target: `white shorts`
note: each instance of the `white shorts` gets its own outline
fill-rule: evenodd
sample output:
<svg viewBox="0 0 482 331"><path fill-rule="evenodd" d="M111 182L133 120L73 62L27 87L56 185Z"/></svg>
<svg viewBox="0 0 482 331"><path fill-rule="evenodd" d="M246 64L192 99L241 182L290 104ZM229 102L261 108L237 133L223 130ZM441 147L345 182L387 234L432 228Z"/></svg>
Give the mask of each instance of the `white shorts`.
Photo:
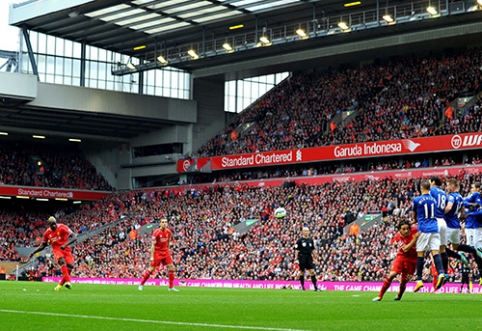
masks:
<svg viewBox="0 0 482 331"><path fill-rule="evenodd" d="M466 227L465 232L467 245L474 247L475 245L475 235L476 229L471 228L467 229Z"/></svg>
<svg viewBox="0 0 482 331"><path fill-rule="evenodd" d="M478 247L482 247L482 228L480 227L472 230L475 230L475 234L474 245L473 247L478 248Z"/></svg>
<svg viewBox="0 0 482 331"><path fill-rule="evenodd" d="M437 250L437 252L440 248L441 240L440 242L440 237L439 233L421 233L421 234L418 238L416 244L416 248L417 252L421 252Z"/></svg>
<svg viewBox="0 0 482 331"><path fill-rule="evenodd" d="M445 219L441 218L436 218L440 236L440 239L441 245L446 245L447 243L447 227Z"/></svg>
<svg viewBox="0 0 482 331"><path fill-rule="evenodd" d="M446 231L447 240L446 244L449 244L449 242L453 244L459 245L460 243L460 229L456 229L447 227L447 233Z"/></svg>

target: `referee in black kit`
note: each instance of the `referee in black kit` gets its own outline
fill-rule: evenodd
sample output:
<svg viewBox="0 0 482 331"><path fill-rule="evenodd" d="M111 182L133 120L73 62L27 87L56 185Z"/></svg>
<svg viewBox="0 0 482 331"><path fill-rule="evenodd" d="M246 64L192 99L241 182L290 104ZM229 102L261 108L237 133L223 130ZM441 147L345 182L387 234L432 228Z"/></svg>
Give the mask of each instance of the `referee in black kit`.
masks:
<svg viewBox="0 0 482 331"><path fill-rule="evenodd" d="M299 277L303 292L305 291L304 280L305 270L308 270L311 277L312 282L314 286L314 290L318 291L317 285L317 281L314 269L315 267L313 261L312 253L317 254L313 240L310 236L310 232L309 228L305 227L302 230L302 237L298 239L295 245L295 260L297 260L299 264L300 275Z"/></svg>
<svg viewBox="0 0 482 331"><path fill-rule="evenodd" d="M467 286L467 292L470 293L472 292L472 284L470 280L471 273L471 269L470 266L466 265L468 266L462 264L461 271L460 269L461 275L461 284L460 293L463 293L464 284L468 285Z"/></svg>

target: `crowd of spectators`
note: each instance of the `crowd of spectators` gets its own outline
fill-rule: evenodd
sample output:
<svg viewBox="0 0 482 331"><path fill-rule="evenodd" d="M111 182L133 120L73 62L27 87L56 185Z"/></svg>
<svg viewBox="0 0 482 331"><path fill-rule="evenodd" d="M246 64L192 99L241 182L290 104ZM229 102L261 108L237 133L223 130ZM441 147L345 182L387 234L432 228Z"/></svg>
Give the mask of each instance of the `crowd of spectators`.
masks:
<svg viewBox="0 0 482 331"><path fill-rule="evenodd" d="M30 242L32 237L39 237L45 225L45 220L47 215L41 212L29 211L30 212L13 211L2 208L0 211L0 224L2 224L0 231L0 261L19 261L20 257L14 248L23 245L26 241Z"/></svg>
<svg viewBox="0 0 482 331"><path fill-rule="evenodd" d="M44 187L63 188L72 188L86 190L105 190L110 191L112 188L104 178L97 172L95 168L85 157L82 152L71 146L53 146L49 144L33 143L28 143L17 141L0 145L0 185L14 185Z"/></svg>
<svg viewBox="0 0 482 331"><path fill-rule="evenodd" d="M60 210L54 216L79 234L120 219L121 215L130 215L115 226L98 235L76 245L75 252L78 261L74 274L84 277L140 277L148 262L149 234L138 234L139 227L167 215L174 234L172 249L179 278L242 279L294 279L297 272L293 259L293 244L300 235L302 226L309 226L319 248L320 259L316 261L318 275L325 280L383 280L393 257L390 240L400 219L407 217L411 198L416 194L420 179L334 182L311 186L249 187L235 181L273 177L306 176L328 173L346 173L363 170L382 170L453 165L457 163L480 163L480 157L476 154L469 160L457 160L451 156L435 159L375 161L370 165L346 164L318 167L265 170L227 175L218 180L229 184L206 185L199 189L136 191L113 194L96 203L83 205L76 210ZM196 156L208 156L426 136L432 135L481 131L480 101L467 109L445 112L445 108L458 96L478 93L481 62L481 50L465 50L458 53L397 60L384 64L378 63L361 68L296 74L242 113L236 122L228 127L199 150ZM112 189L79 152L33 146L1 144L0 149L0 184L107 190ZM1 210L0 259L13 260L19 259L13 248L17 246L31 247L39 243L41 234L45 229L46 212ZM357 235L344 234L347 213L360 217L372 213L383 213L383 220ZM329 126L333 117L344 111L355 111L355 120L342 126ZM244 235L233 231L231 227L247 219L260 219L259 223ZM462 194L466 195L472 181L481 181L481 176L465 174L460 177ZM55 264L48 259L40 262L37 273L56 273ZM283 203L289 213L285 220L274 219L272 210ZM243 124L250 128L233 136L234 130Z"/></svg>
<svg viewBox="0 0 482 331"><path fill-rule="evenodd" d="M139 195L133 192L125 192L123 193L115 193L96 202L82 204L77 207L73 206L59 209L53 213L55 217L78 234L97 229L120 219L121 216L132 215L133 222L140 224L144 224L146 218L148 218L142 208L142 201L146 194ZM52 211L41 210L35 212L35 202L26 200L21 203L22 204L13 202L8 204L2 204L2 208L0 212L0 224L2 224L0 231L0 260L20 261L22 259L14 249L16 247L32 247L41 243L42 235L46 228L46 219L52 215Z"/></svg>
<svg viewBox="0 0 482 331"><path fill-rule="evenodd" d="M206 143L193 156L200 157L278 150L338 144L397 139L454 133L481 131L479 105L468 110L458 111L450 118L446 118L444 111L457 97L475 95L479 92L482 61L482 53L479 49L458 51L451 54L433 55L392 60L388 63L378 63L355 69L348 68L295 74L240 114L236 121ZM356 111L355 120L344 125L330 125L332 118L343 111Z"/></svg>
<svg viewBox="0 0 482 331"><path fill-rule="evenodd" d="M318 164L314 164L311 166L301 165L278 167L272 167L255 170L249 170L245 169L237 170L232 170L218 174L213 174L202 176L195 176L194 180L199 179L198 183L209 182L209 180L219 182L223 182L249 180L261 180L273 178L282 178L305 177L321 175L340 174L348 174L358 172L368 172L392 170L414 169L431 167L480 164L480 157L478 153L470 156L470 160L466 159L464 164L463 153L452 153L452 156L448 156L432 160L426 157L418 158L413 158L412 160L396 158L386 158L386 160L368 161L364 160L360 161L352 161L339 163L337 162Z"/></svg>
<svg viewBox="0 0 482 331"><path fill-rule="evenodd" d="M479 95L475 104L469 107L457 108L455 112L445 114L445 120L444 124L440 127L437 133L441 135L450 134L456 134L470 132L478 132L482 131L482 110L481 108L482 104L482 100Z"/></svg>
<svg viewBox="0 0 482 331"><path fill-rule="evenodd" d="M128 209L135 216L124 219L114 227L97 236L76 245L75 252L77 259L75 275L83 277L140 277L148 264L150 242L149 233L143 234L136 231L143 224L155 222L156 218L167 216L173 233L172 252L179 278L228 279L296 279L297 267L294 263L293 245L300 235L302 226L308 226L319 248L320 259L316 261L318 276L324 280L353 280L382 281L394 256L390 243L399 219L408 217L411 197L418 194L419 178L402 180L386 179L380 181L336 182L310 186L262 187L234 186L210 186L177 192L167 190L132 192L105 200L118 208L115 215L125 214ZM344 232L348 212L353 215L352 219L372 213L382 213L385 217L366 231L362 231L354 236ZM260 219L259 223L245 234L233 233L232 226L246 219ZM481 175L460 174L462 194L467 195L471 182L481 180ZM274 208L283 203L289 216L281 221L272 216ZM49 262L45 261L38 270L48 273L49 263L55 272L55 266ZM77 225L77 229L90 221L84 220ZM61 222L65 222L65 217L60 217Z"/></svg>
<svg viewBox="0 0 482 331"><path fill-rule="evenodd" d="M480 101L469 107L456 108L451 112L445 111L446 107L460 95L474 95L480 90L479 81L482 63L480 50L474 49L439 55L393 60L387 63L376 63L355 69L346 68L295 74L242 113L235 122L213 138L199 150L196 156L208 156L358 142L397 139L432 135L482 131ZM110 186L81 153L70 146L58 146L54 148L40 143L31 144L16 142L0 145L0 184L102 190L112 190ZM362 169L359 165L343 165L327 168L323 166L304 169L265 171L261 176L267 178L302 175L353 172ZM355 111L355 120L330 128L332 117L344 111ZM396 169L400 164L380 162L369 167L363 166L363 170ZM239 178L260 178L259 171L255 174L240 173L216 180L223 181ZM233 134L238 127L250 123L246 131ZM416 167L415 162L409 161L411 168ZM419 160L422 167L426 160Z"/></svg>

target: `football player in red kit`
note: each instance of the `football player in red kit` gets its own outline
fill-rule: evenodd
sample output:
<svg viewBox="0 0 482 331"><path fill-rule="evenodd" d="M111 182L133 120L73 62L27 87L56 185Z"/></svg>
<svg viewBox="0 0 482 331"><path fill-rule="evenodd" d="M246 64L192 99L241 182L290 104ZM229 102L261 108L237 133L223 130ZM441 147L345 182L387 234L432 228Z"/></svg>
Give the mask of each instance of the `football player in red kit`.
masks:
<svg viewBox="0 0 482 331"><path fill-rule="evenodd" d="M49 228L45 231L41 245L28 255L28 260L30 260L36 253L41 251L50 244L57 263L60 265L63 277L58 285L54 288L57 292L64 286L69 289L71 289L70 274L74 266L74 261L71 248L69 246L77 241L77 236L66 225L57 223L57 220L52 216L47 221ZM70 236L72 239L69 240Z"/></svg>
<svg viewBox="0 0 482 331"><path fill-rule="evenodd" d="M174 281L174 267L172 258L169 251L169 247L172 235L171 231L167 227L168 222L166 218L162 218L160 221L160 227L156 230L154 232L152 236L152 243L150 251L150 267L146 272L143 277L140 286L137 288L141 291L143 290L143 286L154 270L162 264L163 266L167 266L168 270L169 284L169 291L177 291L179 290L173 287Z"/></svg>
<svg viewBox="0 0 482 331"><path fill-rule="evenodd" d="M371 301L381 301L385 293L388 289L394 278L399 274L401 274L401 278L399 291L396 297L393 299L397 301L400 300L405 290L407 282L408 282L415 271L417 266L417 254L415 246L419 234L415 228L411 228L409 221L404 220L399 223L398 228L399 232L394 236L393 241L394 244L397 249L397 255L395 260L393 263L390 274L388 276L384 281L381 289L379 295Z"/></svg>

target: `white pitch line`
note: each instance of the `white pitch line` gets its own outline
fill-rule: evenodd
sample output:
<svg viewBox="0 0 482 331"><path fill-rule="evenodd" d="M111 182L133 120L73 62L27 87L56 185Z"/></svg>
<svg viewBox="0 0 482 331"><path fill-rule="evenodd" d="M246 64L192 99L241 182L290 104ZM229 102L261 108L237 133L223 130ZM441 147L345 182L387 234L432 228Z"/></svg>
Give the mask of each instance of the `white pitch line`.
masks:
<svg viewBox="0 0 482 331"><path fill-rule="evenodd" d="M154 324L175 325L194 326L203 327L225 328L234 329L256 330L273 331L311 331L309 330L294 329L282 328L263 327L247 326L225 325L219 324L197 323L182 322L168 321L148 320L144 319L123 318L96 316L69 314L58 313L25 311L0 309L0 313L11 313L20 314L37 315L54 316L76 318L121 321L141 323L150 323Z"/></svg>

